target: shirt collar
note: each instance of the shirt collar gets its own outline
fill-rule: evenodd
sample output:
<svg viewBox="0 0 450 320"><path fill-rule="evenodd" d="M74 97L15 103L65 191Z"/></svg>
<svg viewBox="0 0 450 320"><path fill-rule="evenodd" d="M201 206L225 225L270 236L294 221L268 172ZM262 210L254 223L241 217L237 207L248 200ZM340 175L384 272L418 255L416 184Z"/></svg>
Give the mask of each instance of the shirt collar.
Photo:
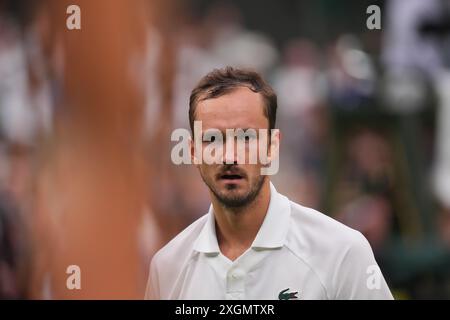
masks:
<svg viewBox="0 0 450 320"><path fill-rule="evenodd" d="M252 248L257 249L266 249L282 247L284 245L289 226L290 214L290 202L286 197L277 192L277 191L271 182L270 185L270 200L268 210L259 231L258 232L252 245ZM216 234L213 208L212 204L209 209L207 220L200 233L194 245L194 250L206 253L220 253Z"/></svg>
<svg viewBox="0 0 450 320"><path fill-rule="evenodd" d="M216 235L215 226L215 220L214 216L213 207L211 203L207 216L207 220L200 233L194 245L194 250L201 252L208 253L220 253L220 251Z"/></svg>

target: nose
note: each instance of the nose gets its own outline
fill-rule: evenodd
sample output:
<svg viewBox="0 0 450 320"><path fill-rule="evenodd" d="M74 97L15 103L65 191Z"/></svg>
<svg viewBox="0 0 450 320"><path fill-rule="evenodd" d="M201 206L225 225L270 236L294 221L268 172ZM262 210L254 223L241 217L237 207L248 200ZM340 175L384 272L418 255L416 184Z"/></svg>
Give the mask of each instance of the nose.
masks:
<svg viewBox="0 0 450 320"><path fill-rule="evenodd" d="M238 160L236 146L235 144L232 149L231 146L226 146L223 151L223 164L232 164L236 165L238 164Z"/></svg>
<svg viewBox="0 0 450 320"><path fill-rule="evenodd" d="M223 164L226 165L232 164L237 165L238 164L237 160L233 160L235 161L226 162L228 161L223 161Z"/></svg>
<svg viewBox="0 0 450 320"><path fill-rule="evenodd" d="M230 155L225 152L225 154L223 158L223 164L232 164L237 165L238 163L236 153L234 152Z"/></svg>

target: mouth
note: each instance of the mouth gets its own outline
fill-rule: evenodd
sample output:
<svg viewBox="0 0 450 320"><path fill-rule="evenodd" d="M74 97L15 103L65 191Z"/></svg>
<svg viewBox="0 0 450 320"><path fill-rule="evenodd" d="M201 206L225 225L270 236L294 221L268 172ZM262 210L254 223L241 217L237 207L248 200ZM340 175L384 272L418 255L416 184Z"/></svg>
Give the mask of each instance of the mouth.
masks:
<svg viewBox="0 0 450 320"><path fill-rule="evenodd" d="M233 173L227 173L219 176L219 180L224 182L227 183L236 183L243 180L244 178L244 176L239 174Z"/></svg>

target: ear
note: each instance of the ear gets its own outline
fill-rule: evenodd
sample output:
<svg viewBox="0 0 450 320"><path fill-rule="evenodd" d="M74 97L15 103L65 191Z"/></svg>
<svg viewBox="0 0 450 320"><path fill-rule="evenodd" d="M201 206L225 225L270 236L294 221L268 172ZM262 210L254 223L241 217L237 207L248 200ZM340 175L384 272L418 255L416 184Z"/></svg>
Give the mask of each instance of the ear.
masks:
<svg viewBox="0 0 450 320"><path fill-rule="evenodd" d="M268 157L270 161L273 161L274 159L279 157L279 152L281 137L281 133L279 129L272 129L271 133L270 142L270 146L269 150Z"/></svg>

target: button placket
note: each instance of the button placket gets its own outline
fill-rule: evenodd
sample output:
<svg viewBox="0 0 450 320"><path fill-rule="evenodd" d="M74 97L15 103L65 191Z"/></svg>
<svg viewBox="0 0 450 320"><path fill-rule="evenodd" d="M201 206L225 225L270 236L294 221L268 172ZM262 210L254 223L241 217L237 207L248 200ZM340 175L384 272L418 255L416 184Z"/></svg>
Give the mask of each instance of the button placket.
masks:
<svg viewBox="0 0 450 320"><path fill-rule="evenodd" d="M233 294L233 296L236 296L235 292L236 293L243 293L245 288L245 271L237 267L233 267L228 271L227 276L227 293Z"/></svg>

